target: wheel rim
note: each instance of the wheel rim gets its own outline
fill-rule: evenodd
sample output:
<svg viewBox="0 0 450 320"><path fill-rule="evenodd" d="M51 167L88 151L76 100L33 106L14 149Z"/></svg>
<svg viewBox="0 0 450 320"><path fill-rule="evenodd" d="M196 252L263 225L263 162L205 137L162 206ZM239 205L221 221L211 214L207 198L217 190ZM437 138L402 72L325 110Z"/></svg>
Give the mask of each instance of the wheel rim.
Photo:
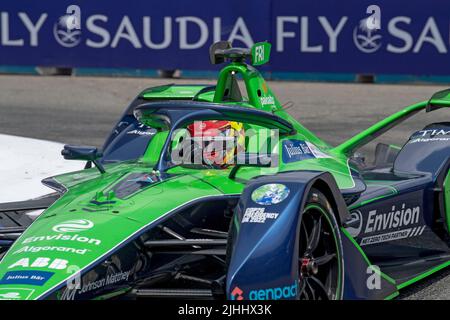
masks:
<svg viewBox="0 0 450 320"><path fill-rule="evenodd" d="M299 254L299 298L306 300L333 300L340 297L341 275L341 263L338 243L332 222L322 207L314 204L306 207L303 214L300 231Z"/></svg>

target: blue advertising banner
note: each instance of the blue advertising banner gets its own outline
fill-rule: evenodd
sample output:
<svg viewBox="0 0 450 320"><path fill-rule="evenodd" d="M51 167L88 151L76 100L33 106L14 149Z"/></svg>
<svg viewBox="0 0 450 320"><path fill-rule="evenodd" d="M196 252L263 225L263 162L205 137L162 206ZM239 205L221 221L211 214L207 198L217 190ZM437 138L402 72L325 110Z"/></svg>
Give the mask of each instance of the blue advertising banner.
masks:
<svg viewBox="0 0 450 320"><path fill-rule="evenodd" d="M208 61L208 47L216 40L231 40L234 46L249 47L256 42L267 40L273 44L271 62L264 68L268 71L282 72L370 73L381 74L450 75L449 51L450 47L450 4L444 1L411 0L407 1L378 1L374 10L373 1L359 0L321 0L317 1L299 0L230 0L217 2L204 0L181 1L177 0L154 1L142 0L105 2L97 0L74 1L60 0L8 0L0 3L0 65L17 65L71 67L212 70L216 69Z"/></svg>

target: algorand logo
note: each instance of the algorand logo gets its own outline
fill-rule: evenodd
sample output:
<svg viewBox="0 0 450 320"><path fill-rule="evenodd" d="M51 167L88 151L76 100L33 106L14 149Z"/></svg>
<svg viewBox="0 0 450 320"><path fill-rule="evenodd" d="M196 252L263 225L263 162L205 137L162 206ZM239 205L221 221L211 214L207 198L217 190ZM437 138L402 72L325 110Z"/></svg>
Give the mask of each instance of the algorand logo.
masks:
<svg viewBox="0 0 450 320"><path fill-rule="evenodd" d="M54 226L52 230L58 233L67 233L84 231L90 229L95 225L92 221L84 219L79 219L77 220L70 220Z"/></svg>

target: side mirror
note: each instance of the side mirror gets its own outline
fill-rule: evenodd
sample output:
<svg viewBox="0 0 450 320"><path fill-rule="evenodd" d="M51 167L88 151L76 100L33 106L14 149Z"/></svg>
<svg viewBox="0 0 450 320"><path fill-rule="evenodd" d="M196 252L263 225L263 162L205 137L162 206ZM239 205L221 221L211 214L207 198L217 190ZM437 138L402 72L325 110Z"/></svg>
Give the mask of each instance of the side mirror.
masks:
<svg viewBox="0 0 450 320"><path fill-rule="evenodd" d="M90 161L95 164L97 168L102 174L106 172L102 164L97 160L102 157L102 153L98 151L97 147L81 146L77 146L65 145L63 150L61 152L62 156L67 160L79 160Z"/></svg>

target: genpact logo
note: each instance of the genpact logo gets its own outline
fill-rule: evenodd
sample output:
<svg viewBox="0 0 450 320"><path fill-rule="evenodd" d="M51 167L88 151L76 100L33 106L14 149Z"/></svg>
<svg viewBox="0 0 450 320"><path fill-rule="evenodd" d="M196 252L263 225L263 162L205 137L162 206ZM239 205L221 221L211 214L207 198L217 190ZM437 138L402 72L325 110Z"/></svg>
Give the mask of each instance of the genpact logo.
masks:
<svg viewBox="0 0 450 320"><path fill-rule="evenodd" d="M296 298L298 293L298 282L296 281L291 285L289 285L282 287L269 288L256 290L251 290L249 296L250 300L274 300L287 299Z"/></svg>
<svg viewBox="0 0 450 320"><path fill-rule="evenodd" d="M236 286L231 293L231 300L242 300L244 299L243 294L243 290Z"/></svg>
<svg viewBox="0 0 450 320"><path fill-rule="evenodd" d="M92 221L84 219L80 219L78 220L69 220L60 224L55 225L52 229L54 231L58 233L62 233L77 232L84 231L90 229L95 225Z"/></svg>

